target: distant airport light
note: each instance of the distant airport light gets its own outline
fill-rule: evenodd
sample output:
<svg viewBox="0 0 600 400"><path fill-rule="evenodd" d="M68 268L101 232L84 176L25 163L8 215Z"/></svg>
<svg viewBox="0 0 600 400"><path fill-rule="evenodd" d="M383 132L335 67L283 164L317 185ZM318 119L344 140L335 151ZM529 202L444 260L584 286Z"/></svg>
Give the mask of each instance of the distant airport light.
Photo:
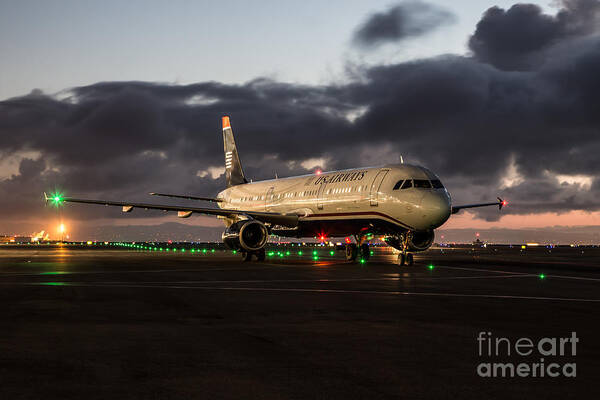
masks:
<svg viewBox="0 0 600 400"><path fill-rule="evenodd" d="M318 169L315 171L316 176L317 175L321 175L322 174L322 170Z"/></svg>
<svg viewBox="0 0 600 400"><path fill-rule="evenodd" d="M434 269L434 265L432 264L431 264L428 266L429 270L433 270Z"/></svg>
<svg viewBox="0 0 600 400"><path fill-rule="evenodd" d="M546 277L544 273L541 273L539 276L539 278L543 280L544 278L545 280L545 276Z"/></svg>

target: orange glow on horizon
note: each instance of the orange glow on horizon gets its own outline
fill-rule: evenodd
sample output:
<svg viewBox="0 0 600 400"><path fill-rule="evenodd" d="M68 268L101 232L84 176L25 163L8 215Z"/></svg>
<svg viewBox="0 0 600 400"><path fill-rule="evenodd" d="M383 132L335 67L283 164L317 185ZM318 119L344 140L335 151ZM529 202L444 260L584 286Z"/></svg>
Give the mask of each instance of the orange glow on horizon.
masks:
<svg viewBox="0 0 600 400"><path fill-rule="evenodd" d="M502 216L499 221L486 221L482 219L475 218L473 213L466 212L462 212L451 217L440 229L476 229L499 228L511 228L515 229L526 228L538 228L558 226L600 226L600 212L571 211L562 214L546 212L548 213L517 215L510 214Z"/></svg>

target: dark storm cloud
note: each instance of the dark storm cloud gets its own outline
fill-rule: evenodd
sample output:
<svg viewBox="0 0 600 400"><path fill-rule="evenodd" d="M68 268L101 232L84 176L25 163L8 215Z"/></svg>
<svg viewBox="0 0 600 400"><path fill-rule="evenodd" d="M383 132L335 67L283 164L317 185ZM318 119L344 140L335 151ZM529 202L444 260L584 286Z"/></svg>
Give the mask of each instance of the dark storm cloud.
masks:
<svg viewBox="0 0 600 400"><path fill-rule="evenodd" d="M141 82L107 82L79 87L61 94L60 99L37 92L0 102L0 158L22 154L20 169L0 183L0 207L11 212L5 218L24 218L41 210L41 192L64 187L70 195L149 201L145 194L150 191L213 195L225 186L222 177L213 180L209 167L223 167L220 116L230 115L244 167L249 178L261 179L309 172L300 166L307 158L324 158L328 169L396 162L401 153L407 161L425 165L439 174L458 204L492 200L498 195L507 197L512 205L502 213L565 212L573 209L600 210L600 130L600 38L573 34L558 36L545 49L546 57L525 71L506 71L474 57L453 55L359 69L354 80L340 85L296 85L261 78L241 85L206 82L188 85L175 85ZM89 218L119 215L117 208L73 206L68 206L71 218ZM477 211L490 220L499 216L495 209ZM560 14L576 12L572 2ZM557 175L571 176L566 184ZM131 216L162 215L137 213Z"/></svg>
<svg viewBox="0 0 600 400"><path fill-rule="evenodd" d="M452 13L438 6L419 1L406 1L391 7L386 11L372 14L368 18L358 29L355 33L353 39L354 43L359 46L365 48L371 47L390 42L397 42L407 38L420 36L430 32L443 25L449 24L454 22L456 18Z"/></svg>
<svg viewBox="0 0 600 400"><path fill-rule="evenodd" d="M509 70L528 70L538 65L550 54L544 53L549 47L567 39L587 35L598 31L600 27L600 0L564 0L560 3L564 7L555 15L544 14L541 8L534 4L516 4L507 10L497 7L492 7L486 11L469 41L469 46L475 57L483 62L487 62L499 68Z"/></svg>

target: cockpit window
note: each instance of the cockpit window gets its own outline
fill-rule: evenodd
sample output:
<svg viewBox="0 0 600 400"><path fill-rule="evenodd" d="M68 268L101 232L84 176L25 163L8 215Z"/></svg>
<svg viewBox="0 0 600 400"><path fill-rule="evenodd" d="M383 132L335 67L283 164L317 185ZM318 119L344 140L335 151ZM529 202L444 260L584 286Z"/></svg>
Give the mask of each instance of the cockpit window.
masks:
<svg viewBox="0 0 600 400"><path fill-rule="evenodd" d="M431 183L427 180L414 180L414 187L417 188L430 188L432 187Z"/></svg>
<svg viewBox="0 0 600 400"><path fill-rule="evenodd" d="M439 189L443 189L444 187L440 180L432 180L431 183L433 187L434 188Z"/></svg>
<svg viewBox="0 0 600 400"><path fill-rule="evenodd" d="M407 189L412 187L412 180L408 179L409 180L405 180L401 187L401 189Z"/></svg>
<svg viewBox="0 0 600 400"><path fill-rule="evenodd" d="M394 185L393 190L398 190L401 186L404 181L405 180L401 180L399 181Z"/></svg>

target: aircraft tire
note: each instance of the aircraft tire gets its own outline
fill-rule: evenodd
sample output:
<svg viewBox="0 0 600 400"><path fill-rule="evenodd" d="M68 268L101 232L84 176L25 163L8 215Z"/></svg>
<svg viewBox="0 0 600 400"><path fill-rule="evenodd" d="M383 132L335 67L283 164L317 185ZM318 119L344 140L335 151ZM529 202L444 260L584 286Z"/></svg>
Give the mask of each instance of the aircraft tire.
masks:
<svg viewBox="0 0 600 400"><path fill-rule="evenodd" d="M356 261L356 259L358 255L358 250L356 244L352 243L346 245L346 260L352 262Z"/></svg>
<svg viewBox="0 0 600 400"><path fill-rule="evenodd" d="M398 253L398 260L397 262L399 266L404 266L405 264L406 258L404 253L400 253L399 255Z"/></svg>
<svg viewBox="0 0 600 400"><path fill-rule="evenodd" d="M361 246L361 258L366 261L369 260L370 256L370 247L367 243L363 243Z"/></svg>
<svg viewBox="0 0 600 400"><path fill-rule="evenodd" d="M247 251L247 252L242 253L242 258L244 262L248 262L252 260L252 252Z"/></svg>
<svg viewBox="0 0 600 400"><path fill-rule="evenodd" d="M414 258L412 253L408 253L406 256L406 264L410 266L414 265Z"/></svg>

